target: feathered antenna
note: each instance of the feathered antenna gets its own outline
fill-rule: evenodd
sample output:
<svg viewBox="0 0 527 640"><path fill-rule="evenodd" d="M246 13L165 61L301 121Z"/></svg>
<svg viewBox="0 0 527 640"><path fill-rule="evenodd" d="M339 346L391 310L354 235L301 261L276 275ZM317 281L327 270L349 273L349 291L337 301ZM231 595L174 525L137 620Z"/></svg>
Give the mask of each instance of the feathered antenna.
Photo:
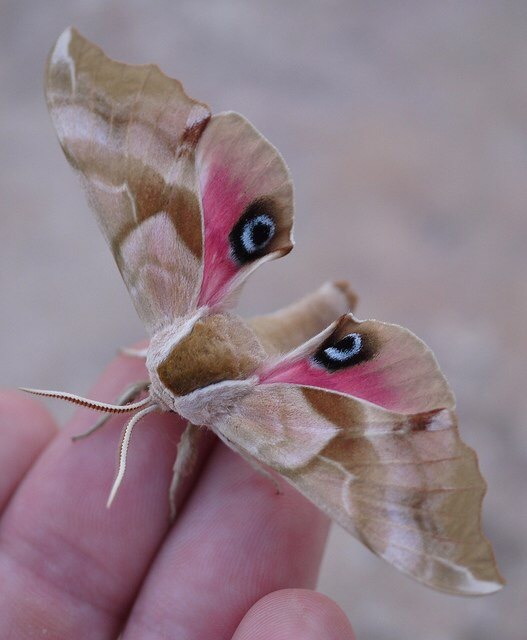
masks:
<svg viewBox="0 0 527 640"><path fill-rule="evenodd" d="M122 414L137 411L135 415L130 419L123 430L119 447L118 466L118 471L107 502L107 507L110 507L123 480L126 468L127 454L133 428L144 416L161 408L154 402L150 395L139 401L126 404L120 404L125 402L148 388L148 383L138 383L128 388L121 397L117 400L118 404L111 404L85 398L71 393L48 390L42 390L27 388L20 388L22 391L36 395L64 400L87 408L106 413ZM73 437L74 440L84 437L92 433L103 425L109 417L108 415L86 432L78 436Z"/></svg>
<svg viewBox="0 0 527 640"><path fill-rule="evenodd" d="M132 417L123 430L119 447L118 463L118 471L113 484L107 503L107 508L110 507L114 499L125 474L127 457L127 453L131 438L133 428L141 419L149 413L159 410L158 405L151 405L141 410Z"/></svg>
<svg viewBox="0 0 527 640"><path fill-rule="evenodd" d="M60 399L88 408L101 412L112 413L125 413L135 411L143 407L152 401L149 397L134 403L123 405L105 403L98 401L85 398L71 393L48 390L42 390L20 387L19 389L25 392L36 395Z"/></svg>

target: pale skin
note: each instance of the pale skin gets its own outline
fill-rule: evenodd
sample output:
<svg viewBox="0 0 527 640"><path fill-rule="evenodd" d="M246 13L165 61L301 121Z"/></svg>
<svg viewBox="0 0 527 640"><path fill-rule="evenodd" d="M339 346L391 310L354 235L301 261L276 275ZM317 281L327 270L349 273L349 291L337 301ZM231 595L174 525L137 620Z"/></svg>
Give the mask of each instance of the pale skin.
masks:
<svg viewBox="0 0 527 640"><path fill-rule="evenodd" d="M228 640L306 639L351 640L355 635L339 606L314 590L329 523L319 510L282 481L282 494L278 496L272 484L238 456L220 444L216 445L175 524L169 528L167 495L178 439L184 425L173 415L149 414L134 434L125 481L110 510L104 508L116 465L116 449L125 417L116 417L91 437L72 444L71 437L89 428L97 415L82 408L60 432L42 403L19 392L0 393L0 510L0 585L0 638L115 639L121 632L123 640L172 638ZM143 364L135 358L119 357L110 365L89 395L110 402L128 385L145 377Z"/></svg>

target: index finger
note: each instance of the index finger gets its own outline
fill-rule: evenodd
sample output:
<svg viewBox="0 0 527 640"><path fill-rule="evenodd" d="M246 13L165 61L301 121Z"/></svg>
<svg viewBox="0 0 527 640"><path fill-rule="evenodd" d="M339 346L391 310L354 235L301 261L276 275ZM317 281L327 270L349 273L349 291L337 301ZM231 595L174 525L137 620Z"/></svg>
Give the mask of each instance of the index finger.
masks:
<svg viewBox="0 0 527 640"><path fill-rule="evenodd" d="M168 485L182 423L174 414L147 416L134 433L126 476L119 495L110 511L105 507L116 466L116 455L121 429L126 417L118 416L97 433L82 441L71 443L71 436L82 432L97 419L97 414L82 409L76 413L71 421L52 441L16 491L0 521L0 582L3 591L0 601L0 637L25 637L29 630L45 629L52 638L115 638L137 590L168 527ZM90 395L111 402L129 383L145 379L146 372L141 361L120 357L110 365Z"/></svg>
<svg viewBox="0 0 527 640"><path fill-rule="evenodd" d="M0 513L2 512L16 488L41 451L56 433L56 426L51 416L41 404L19 392L2 390L0 394L0 467L1 471L0 482Z"/></svg>
<svg viewBox="0 0 527 640"><path fill-rule="evenodd" d="M253 604L268 593L288 587L314 587L328 528L327 518L310 502L282 479L282 494L278 495L272 482L252 467L236 453L219 444L212 453L203 472L177 524L166 538L142 587L123 634L123 640L153 640L162 637L174 637L195 640L206 638L225 640L230 638L245 614Z"/></svg>

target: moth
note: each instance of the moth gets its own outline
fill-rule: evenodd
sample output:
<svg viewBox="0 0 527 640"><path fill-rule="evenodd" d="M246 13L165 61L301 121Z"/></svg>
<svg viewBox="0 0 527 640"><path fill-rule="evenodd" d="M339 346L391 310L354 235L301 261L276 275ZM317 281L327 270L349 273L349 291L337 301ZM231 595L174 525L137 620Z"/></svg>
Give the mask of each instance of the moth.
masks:
<svg viewBox="0 0 527 640"><path fill-rule="evenodd" d="M458 433L453 395L429 347L403 327L372 320L360 321L352 314L356 297L346 282L329 283L284 310L245 321L232 310L245 279L261 264L288 254L293 247L293 190L290 174L279 152L243 117L233 111L211 115L208 106L187 96L179 82L164 75L155 65L131 66L113 61L71 27L61 34L51 52L46 70L46 99L63 151L79 177L150 340L148 349L132 354L145 358L150 381L129 390L113 405L58 392L35 391L75 402L105 412L129 412L132 416L121 436L119 470L109 498L111 503L123 478L131 432L144 415L156 411L176 412L188 422L180 443L170 491L171 511L176 510L180 488L203 438L212 431L221 441L258 467L276 471L331 518L398 569L433 588L456 594L490 594L503 586L490 544L481 530L481 504L486 489L474 451L462 442Z"/></svg>

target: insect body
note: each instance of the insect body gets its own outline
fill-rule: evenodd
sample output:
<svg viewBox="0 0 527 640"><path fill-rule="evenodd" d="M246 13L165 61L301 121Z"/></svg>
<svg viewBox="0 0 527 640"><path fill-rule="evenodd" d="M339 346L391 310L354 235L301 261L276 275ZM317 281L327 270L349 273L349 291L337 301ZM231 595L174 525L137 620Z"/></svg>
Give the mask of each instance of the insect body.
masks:
<svg viewBox="0 0 527 640"><path fill-rule="evenodd" d="M151 383L151 394L164 409L175 411L195 424L205 424L215 412L220 415L229 411L235 399L243 397L256 383L256 371L265 359L266 355L255 334L245 322L232 314L218 313L205 313L187 323L185 329L177 335L175 343L171 346L165 334L153 337L147 360ZM210 393L211 388L215 389L213 399Z"/></svg>
<svg viewBox="0 0 527 640"><path fill-rule="evenodd" d="M211 114L207 106L186 96L180 83L166 76L155 66L129 66L114 61L70 28L61 35L50 55L46 78L46 98L66 158L78 174L140 316L151 338L145 360L149 374L148 398L121 407L83 400L84 404L105 411L136 411L123 433L120 468L110 499L123 478L132 427L149 411L173 411L187 419L170 492L173 505L185 467L193 462L192 450L207 427L241 455L278 472L336 521L394 566L434 588L460 594L489 594L502 586L490 545L480 529L480 507L485 488L474 453L458 436L453 395L430 349L407 329L373 320L359 321L352 315L355 297L345 282L331 283L284 310L244 322L232 309L242 284L257 266L292 250L293 201L290 174L278 151L238 113ZM52 394L81 402L70 394Z"/></svg>

